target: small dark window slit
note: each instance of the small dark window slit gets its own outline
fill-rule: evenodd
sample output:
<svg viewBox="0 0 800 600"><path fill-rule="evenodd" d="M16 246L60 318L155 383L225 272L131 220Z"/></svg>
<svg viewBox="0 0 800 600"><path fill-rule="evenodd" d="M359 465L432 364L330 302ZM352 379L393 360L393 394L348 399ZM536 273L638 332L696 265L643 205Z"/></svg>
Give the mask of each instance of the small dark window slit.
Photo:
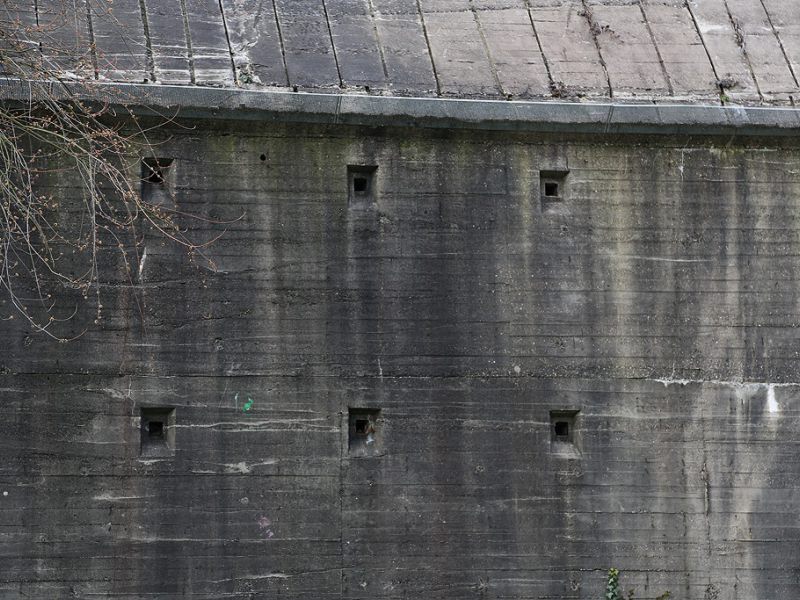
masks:
<svg viewBox="0 0 800 600"><path fill-rule="evenodd" d="M152 406L150 407L141 407L140 417L141 423L140 453L141 457L164 457L173 456L175 451L176 411L174 407Z"/></svg>
<svg viewBox="0 0 800 600"><path fill-rule="evenodd" d="M368 191L368 180L364 177L355 177L353 181L353 188L356 193L364 193Z"/></svg>
<svg viewBox="0 0 800 600"><path fill-rule="evenodd" d="M381 429L382 422L379 409L363 408L349 408L348 413L348 448L351 456L374 456L378 454L382 446Z"/></svg>
<svg viewBox="0 0 800 600"><path fill-rule="evenodd" d="M540 171L540 195L542 210L547 211L551 209L559 210L557 207L567 199L568 193L568 171Z"/></svg>
<svg viewBox="0 0 800 600"><path fill-rule="evenodd" d="M164 158L144 158L142 161L141 175L142 181L148 184L159 185L165 185L170 168L172 163L172 159Z"/></svg>
<svg viewBox="0 0 800 600"><path fill-rule="evenodd" d="M579 456L581 449L579 430L575 425L579 416L579 410L554 410L550 411L551 450L558 455Z"/></svg>
<svg viewBox="0 0 800 600"><path fill-rule="evenodd" d="M146 178L146 182L154 184L159 184L159 185L164 183L164 176L163 172L160 168L154 167L149 167L149 174Z"/></svg>
<svg viewBox="0 0 800 600"><path fill-rule="evenodd" d="M148 432L150 438L163 438L164 432L164 427L163 422L157 421L150 421L148 424Z"/></svg>
<svg viewBox="0 0 800 600"><path fill-rule="evenodd" d="M174 174L171 167L174 160L166 158L143 158L141 164L141 198L143 202L156 206L168 206L173 202L172 197Z"/></svg>
<svg viewBox="0 0 800 600"><path fill-rule="evenodd" d="M351 165L347 167L348 192L348 200L350 205L362 208L369 207L375 204L376 200L375 194L376 190L375 180L376 178L377 166L366 166L362 165L356 166Z"/></svg>

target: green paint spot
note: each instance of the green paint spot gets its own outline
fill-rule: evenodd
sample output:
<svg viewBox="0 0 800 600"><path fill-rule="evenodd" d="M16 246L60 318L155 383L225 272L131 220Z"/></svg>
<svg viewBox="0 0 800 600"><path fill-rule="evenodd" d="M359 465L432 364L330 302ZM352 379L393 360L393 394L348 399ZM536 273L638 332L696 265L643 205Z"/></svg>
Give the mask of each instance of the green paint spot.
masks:
<svg viewBox="0 0 800 600"><path fill-rule="evenodd" d="M253 402L254 402L252 398L248 397L246 402L243 407L242 412L246 412L250 410L252 408Z"/></svg>

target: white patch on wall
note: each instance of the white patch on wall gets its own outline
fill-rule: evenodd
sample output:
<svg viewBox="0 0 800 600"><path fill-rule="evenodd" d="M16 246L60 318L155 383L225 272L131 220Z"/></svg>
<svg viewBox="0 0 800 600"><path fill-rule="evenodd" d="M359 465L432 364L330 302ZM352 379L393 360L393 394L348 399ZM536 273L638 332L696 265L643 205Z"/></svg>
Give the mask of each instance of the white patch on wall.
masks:
<svg viewBox="0 0 800 600"><path fill-rule="evenodd" d="M147 256L147 248L145 247L140 258L138 269L139 279L142 280L145 264Z"/></svg>
<svg viewBox="0 0 800 600"><path fill-rule="evenodd" d="M155 497L152 495L142 495L120 496L116 496L108 492L102 494L94 496L92 500L99 501L104 501L111 502L133 500L141 499L145 499Z"/></svg>
<svg viewBox="0 0 800 600"><path fill-rule="evenodd" d="M775 386L769 383L767 391L767 405L768 409L771 414L777 414L779 411L779 406L776 399L775 392Z"/></svg>
<svg viewBox="0 0 800 600"><path fill-rule="evenodd" d="M653 381L660 383L665 387L672 385L676 385L685 386L691 384L700 384L707 383L701 380L694 381L696 380L681 379L667 378L665 379L654 379Z"/></svg>

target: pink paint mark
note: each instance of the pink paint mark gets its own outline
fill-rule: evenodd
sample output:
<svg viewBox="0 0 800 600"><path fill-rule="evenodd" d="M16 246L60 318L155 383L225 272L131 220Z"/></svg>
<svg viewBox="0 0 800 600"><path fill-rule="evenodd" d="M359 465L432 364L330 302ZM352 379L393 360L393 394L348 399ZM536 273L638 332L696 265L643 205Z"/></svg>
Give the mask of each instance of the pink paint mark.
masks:
<svg viewBox="0 0 800 600"><path fill-rule="evenodd" d="M274 537L274 532L270 529L271 523L270 519L263 515L258 518L257 523L263 534L269 539Z"/></svg>

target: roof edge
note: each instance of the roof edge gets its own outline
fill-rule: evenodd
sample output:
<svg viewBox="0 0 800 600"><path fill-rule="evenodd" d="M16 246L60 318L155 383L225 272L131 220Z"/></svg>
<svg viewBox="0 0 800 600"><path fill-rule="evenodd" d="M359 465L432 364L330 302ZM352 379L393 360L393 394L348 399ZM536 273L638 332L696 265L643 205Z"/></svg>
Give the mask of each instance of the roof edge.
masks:
<svg viewBox="0 0 800 600"><path fill-rule="evenodd" d="M295 92L279 90L253 90L142 84L94 82L63 82L43 83L0 79L0 99L29 103L46 85L50 94L128 108L138 115L185 119L205 119L298 122L308 123L488 130L493 131L584 133L605 135L628 134L753 136L791 136L800 133L800 108L750 107L681 104L645 104L542 102L378 96Z"/></svg>

